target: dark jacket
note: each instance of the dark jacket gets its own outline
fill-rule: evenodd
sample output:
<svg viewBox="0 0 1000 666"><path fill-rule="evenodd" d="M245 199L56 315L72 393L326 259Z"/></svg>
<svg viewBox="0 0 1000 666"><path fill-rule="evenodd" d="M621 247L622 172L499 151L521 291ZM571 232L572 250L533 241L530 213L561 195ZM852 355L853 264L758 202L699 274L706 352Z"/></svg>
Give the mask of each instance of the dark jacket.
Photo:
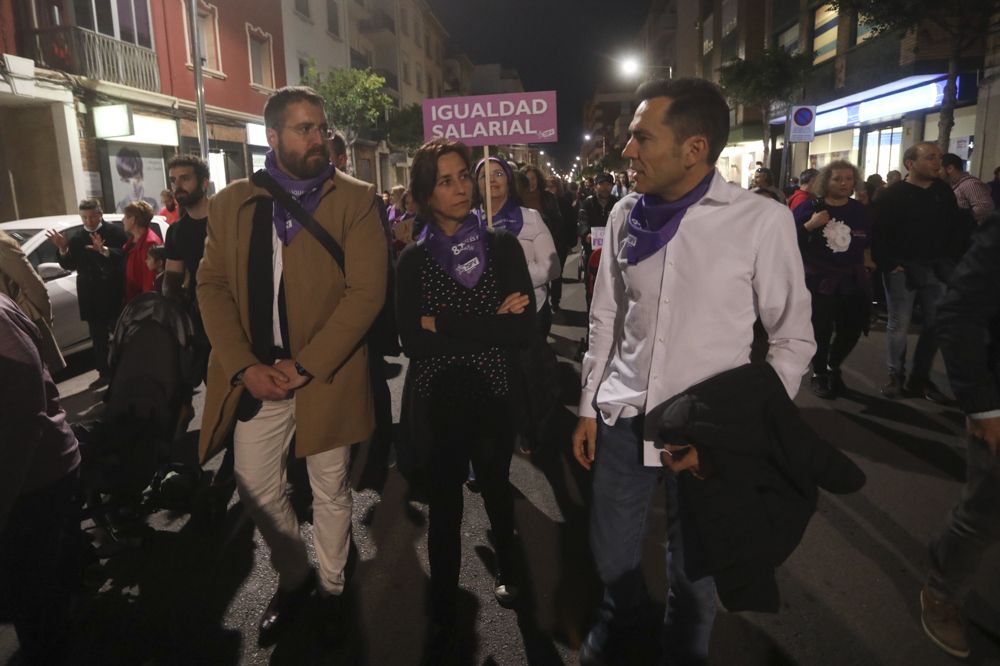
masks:
<svg viewBox="0 0 1000 666"><path fill-rule="evenodd" d="M59 481L80 464L80 455L77 442L59 402L58 390L40 356L40 336L36 327L8 296L0 293L0 376L4 377L0 385L0 532L13 505L19 495L46 487Z"/></svg>
<svg viewBox="0 0 1000 666"><path fill-rule="evenodd" d="M124 230L113 224L103 221L95 232L100 234L109 252L107 258L97 251L86 249L92 244L91 233L84 228L69 238L67 253L59 258L60 265L67 270L75 270L80 318L85 321L115 320L123 305L125 286L123 247L128 239Z"/></svg>
<svg viewBox="0 0 1000 666"><path fill-rule="evenodd" d="M433 442L431 416L434 398L421 396L413 385L413 372L418 362L436 357L444 357L444 363L463 365L463 357L499 347L505 351L509 376L514 379L514 355L533 337L535 307L531 282L523 252L515 236L501 232L485 235L489 248L488 261L493 262L500 298L515 292L529 295L532 301L522 314L475 316L446 311L436 314L436 333L421 328L423 284L420 276L424 261L433 261L422 244L409 245L402 253L397 268L396 297L396 314L403 351L411 361L404 384L401 418L403 441L397 449L400 469L412 485L426 481L431 449ZM461 409L453 411L454 427L462 428L457 418L486 417L499 408L494 404L475 404L470 400Z"/></svg>
<svg viewBox="0 0 1000 666"><path fill-rule="evenodd" d="M713 575L721 601L729 611L750 610L776 612L780 604L774 570L795 550L816 507L818 487L836 493L856 492L864 485L865 475L850 459L815 433L802 419L773 369L767 364L748 364L703 381L667 402L660 419L659 436L667 443L696 445L704 481L684 472L679 477L679 510L684 543L685 572L693 580Z"/></svg>
<svg viewBox="0 0 1000 666"><path fill-rule="evenodd" d="M577 232L580 238L585 240L587 235L591 233L591 228L597 226L606 226L609 214L611 210L618 201L612 194L603 206L598 196L595 194L586 198L580 206L578 212L578 225Z"/></svg>
<svg viewBox="0 0 1000 666"><path fill-rule="evenodd" d="M994 213L984 221L974 239L971 249L965 254L952 275L948 291L938 308L937 335L951 385L962 409L967 413L979 413L1000 409L1000 213Z"/></svg>
<svg viewBox="0 0 1000 666"><path fill-rule="evenodd" d="M872 252L875 262L887 273L900 266L916 265L933 269L943 280L968 247L972 226L966 216L961 213L951 187L940 180L936 180L926 189L903 181L886 188L873 204L874 220L872 240Z"/></svg>

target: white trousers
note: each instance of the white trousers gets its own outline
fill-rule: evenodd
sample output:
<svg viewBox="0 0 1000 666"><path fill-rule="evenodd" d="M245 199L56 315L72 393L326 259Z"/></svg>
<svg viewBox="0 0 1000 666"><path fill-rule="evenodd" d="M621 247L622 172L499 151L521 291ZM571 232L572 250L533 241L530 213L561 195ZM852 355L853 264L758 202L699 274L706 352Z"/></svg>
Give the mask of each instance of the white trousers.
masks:
<svg viewBox="0 0 1000 666"><path fill-rule="evenodd" d="M290 399L281 401L265 401L257 415L248 422L237 422L234 434L235 456L235 471L240 499L247 508L271 551L271 562L279 576L279 589L291 590L302 583L309 571L308 558L297 519L286 492L286 464L289 446L295 430L295 401ZM351 524L352 499L349 483L350 447L344 446L306 457L309 480L313 495L314 540L320 585L325 593L340 594L344 587L344 571L348 555Z"/></svg>

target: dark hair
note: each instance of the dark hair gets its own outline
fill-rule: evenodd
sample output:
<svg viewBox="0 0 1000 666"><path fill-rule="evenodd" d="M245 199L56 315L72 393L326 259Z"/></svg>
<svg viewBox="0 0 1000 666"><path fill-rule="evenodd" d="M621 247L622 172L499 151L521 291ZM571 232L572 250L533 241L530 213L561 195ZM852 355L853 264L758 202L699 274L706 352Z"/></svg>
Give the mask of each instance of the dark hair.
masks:
<svg viewBox="0 0 1000 666"><path fill-rule="evenodd" d="M820 172L816 169L812 168L807 168L801 172L799 178L800 184L809 184L815 177Z"/></svg>
<svg viewBox="0 0 1000 666"><path fill-rule="evenodd" d="M347 146L344 137L339 133L335 133L331 140L331 145L332 151L335 156L346 155L347 153Z"/></svg>
<svg viewBox="0 0 1000 666"><path fill-rule="evenodd" d="M171 169L177 168L188 167L192 168L199 183L210 179L210 174L208 164L199 156L191 154L178 155L170 159L167 165L168 174Z"/></svg>
<svg viewBox="0 0 1000 666"><path fill-rule="evenodd" d="M529 164L522 167L520 171L526 175L529 172L534 172L539 190L544 190L545 188L546 179L543 173L539 167L533 164Z"/></svg>
<svg viewBox="0 0 1000 666"><path fill-rule="evenodd" d="M765 167L761 167L755 170L755 174L761 174L765 176L765 182L768 187L774 187L774 180L773 175L770 169Z"/></svg>
<svg viewBox="0 0 1000 666"><path fill-rule="evenodd" d="M138 151L129 147L123 147L116 153L116 168L117 172L121 178L126 179L137 177L143 177L143 168L142 157Z"/></svg>
<svg viewBox="0 0 1000 666"><path fill-rule="evenodd" d="M645 101L660 97L668 97L671 101L662 122L673 130L678 144L693 136L704 135L708 143L707 165L714 165L728 142L730 127L730 109L721 88L710 81L696 78L654 80L644 83L638 89L636 95L639 100Z"/></svg>
<svg viewBox="0 0 1000 666"><path fill-rule="evenodd" d="M166 261L167 255L165 246L161 245L156 245L148 248L148 256L152 258L155 261Z"/></svg>
<svg viewBox="0 0 1000 666"><path fill-rule="evenodd" d="M148 228L155 212L147 201L137 200L131 202L123 208L123 215L130 216L134 218L135 223L144 228Z"/></svg>
<svg viewBox="0 0 1000 666"><path fill-rule="evenodd" d="M78 208L81 211L86 211L95 210L99 212L103 212L102 205L98 199L94 198L80 200Z"/></svg>
<svg viewBox="0 0 1000 666"><path fill-rule="evenodd" d="M264 108L265 127L276 129L283 123L286 108L290 103L307 102L325 109L325 103L323 98L311 88L306 86L286 86L275 91L267 98Z"/></svg>
<svg viewBox="0 0 1000 666"><path fill-rule="evenodd" d="M410 191L422 217L429 219L431 215L428 205L437 183L437 170L439 158L450 153L454 153L460 156L465 163L467 169L471 170L469 150L464 143L442 139L438 139L423 144L416 152L412 160Z"/></svg>
<svg viewBox="0 0 1000 666"><path fill-rule="evenodd" d="M964 160L958 155L951 153L947 153L942 156L941 163L942 167L946 167L951 166L956 168L961 172L965 172L965 167Z"/></svg>

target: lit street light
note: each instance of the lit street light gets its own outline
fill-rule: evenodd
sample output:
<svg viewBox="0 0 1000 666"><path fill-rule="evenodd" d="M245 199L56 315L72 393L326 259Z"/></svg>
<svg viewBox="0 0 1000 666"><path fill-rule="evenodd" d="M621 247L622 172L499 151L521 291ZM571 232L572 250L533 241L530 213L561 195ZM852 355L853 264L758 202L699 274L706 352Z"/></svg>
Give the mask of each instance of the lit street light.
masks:
<svg viewBox="0 0 1000 666"><path fill-rule="evenodd" d="M588 133L583 135L585 136L583 137L585 141L590 141L592 138L591 134Z"/></svg>
<svg viewBox="0 0 1000 666"><path fill-rule="evenodd" d="M619 61L619 70L622 76L626 78L636 78L644 72L649 72L652 70L667 70L668 74L668 78L673 79L673 65L644 65L636 56L629 56Z"/></svg>

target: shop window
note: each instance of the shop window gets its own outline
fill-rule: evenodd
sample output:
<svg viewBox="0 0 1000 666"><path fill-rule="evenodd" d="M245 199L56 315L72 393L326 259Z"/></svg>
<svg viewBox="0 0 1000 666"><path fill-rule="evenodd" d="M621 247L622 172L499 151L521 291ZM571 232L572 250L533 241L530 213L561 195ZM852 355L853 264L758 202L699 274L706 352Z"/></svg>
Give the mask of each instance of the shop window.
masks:
<svg viewBox="0 0 1000 666"><path fill-rule="evenodd" d="M836 9L830 4L820 6L814 11L813 48L814 64L819 64L834 57L836 53L839 17Z"/></svg>
<svg viewBox="0 0 1000 666"><path fill-rule="evenodd" d="M857 18L855 36L855 44L860 44L866 41L873 36L873 31L872 27L865 19L864 15L859 15Z"/></svg>
<svg viewBox="0 0 1000 666"><path fill-rule="evenodd" d="M251 83L255 86L267 89L274 89L273 57L272 50L272 40L271 35L256 27L246 24L250 61Z"/></svg>
<svg viewBox="0 0 1000 666"><path fill-rule="evenodd" d="M863 172L866 177L877 173L885 178L890 170L898 169L900 165L902 130L900 126L867 131L865 138L865 155Z"/></svg>
<svg viewBox="0 0 1000 666"><path fill-rule="evenodd" d="M335 0L327 0L327 30L330 34L340 38L340 24L339 3Z"/></svg>
<svg viewBox="0 0 1000 666"><path fill-rule="evenodd" d="M702 22L702 50L703 54L708 54L714 47L714 14L709 13Z"/></svg>
<svg viewBox="0 0 1000 666"><path fill-rule="evenodd" d="M781 32L777 37L777 46L792 54L796 54L800 52L799 34L800 32L799 25L797 24Z"/></svg>

